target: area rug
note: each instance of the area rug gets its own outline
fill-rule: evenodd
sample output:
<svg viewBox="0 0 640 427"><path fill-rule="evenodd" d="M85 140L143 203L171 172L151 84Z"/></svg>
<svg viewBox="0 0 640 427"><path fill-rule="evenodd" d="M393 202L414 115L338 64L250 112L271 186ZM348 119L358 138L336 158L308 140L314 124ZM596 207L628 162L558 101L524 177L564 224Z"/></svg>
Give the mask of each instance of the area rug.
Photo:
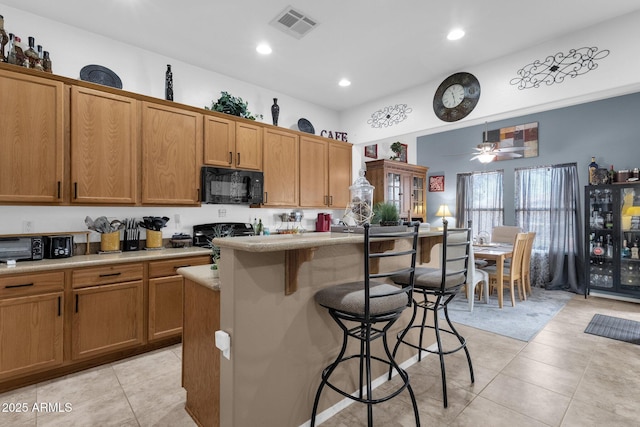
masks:
<svg viewBox="0 0 640 427"><path fill-rule="evenodd" d="M640 322L626 319L598 314L596 314L590 322L584 332L587 333L630 343L636 344L640 344Z"/></svg>
<svg viewBox="0 0 640 427"><path fill-rule="evenodd" d="M479 329L524 341L529 341L556 315L575 294L559 290L549 290L533 287L531 296L525 301L520 301L516 293L516 307L511 306L509 292L504 293L504 309L499 309L496 294L492 294L488 305L482 302L475 301L473 312L469 312L468 302L463 293L459 294L449 304L449 316L452 321Z"/></svg>

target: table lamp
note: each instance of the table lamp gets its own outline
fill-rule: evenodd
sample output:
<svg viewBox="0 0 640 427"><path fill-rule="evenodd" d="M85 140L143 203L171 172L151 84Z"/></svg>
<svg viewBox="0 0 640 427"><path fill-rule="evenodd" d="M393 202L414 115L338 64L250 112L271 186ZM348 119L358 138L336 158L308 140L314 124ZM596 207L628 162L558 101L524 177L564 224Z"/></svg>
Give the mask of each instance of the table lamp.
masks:
<svg viewBox="0 0 640 427"><path fill-rule="evenodd" d="M451 217L452 215L447 205L445 204L441 204L438 209L435 215L443 218L443 226L444 224L444 218L447 217Z"/></svg>

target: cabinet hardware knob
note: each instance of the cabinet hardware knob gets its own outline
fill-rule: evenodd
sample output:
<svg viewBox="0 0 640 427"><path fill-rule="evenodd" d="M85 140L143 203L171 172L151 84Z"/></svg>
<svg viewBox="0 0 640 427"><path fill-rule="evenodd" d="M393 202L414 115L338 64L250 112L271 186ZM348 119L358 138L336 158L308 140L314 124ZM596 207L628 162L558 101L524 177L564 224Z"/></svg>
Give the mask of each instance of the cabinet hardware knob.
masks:
<svg viewBox="0 0 640 427"><path fill-rule="evenodd" d="M79 301L79 296L77 293L75 296L75 312L78 313Z"/></svg>
<svg viewBox="0 0 640 427"><path fill-rule="evenodd" d="M189 264L185 264L187 265L182 265L174 266L174 270L176 270L180 268L188 267L192 266Z"/></svg>
<svg viewBox="0 0 640 427"><path fill-rule="evenodd" d="M61 197L61 181L57 181L57 198L60 199Z"/></svg>
<svg viewBox="0 0 640 427"><path fill-rule="evenodd" d="M74 199L77 199L78 197L78 186L77 182L74 182Z"/></svg>
<svg viewBox="0 0 640 427"><path fill-rule="evenodd" d="M57 314L59 318L61 315L61 298L62 297L58 296L58 312Z"/></svg>
<svg viewBox="0 0 640 427"><path fill-rule="evenodd" d="M229 152L229 164L232 165L233 163L233 153L231 152Z"/></svg>
<svg viewBox="0 0 640 427"><path fill-rule="evenodd" d="M238 152L236 156L237 162L236 161L236 166L239 166L240 164L240 153Z"/></svg>
<svg viewBox="0 0 640 427"><path fill-rule="evenodd" d="M329 197L329 206L333 206L333 197L331 194Z"/></svg>
<svg viewBox="0 0 640 427"><path fill-rule="evenodd" d="M101 274L98 276L102 278L105 277L109 277L118 276L122 274L121 272L115 272L117 273Z"/></svg>

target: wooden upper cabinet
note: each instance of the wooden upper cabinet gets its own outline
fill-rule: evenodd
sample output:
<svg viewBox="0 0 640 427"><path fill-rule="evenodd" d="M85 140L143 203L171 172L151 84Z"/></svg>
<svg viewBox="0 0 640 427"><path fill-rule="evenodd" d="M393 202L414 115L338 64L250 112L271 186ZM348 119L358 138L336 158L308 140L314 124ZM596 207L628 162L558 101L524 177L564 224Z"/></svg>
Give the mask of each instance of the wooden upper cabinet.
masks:
<svg viewBox="0 0 640 427"><path fill-rule="evenodd" d="M299 140L298 135L289 132L266 128L264 128L264 150L263 157L264 189L265 193L263 202L264 206L298 206L299 196L298 186L299 182Z"/></svg>
<svg viewBox="0 0 640 427"><path fill-rule="evenodd" d="M195 112L142 101L142 204L178 205L199 205L200 169L203 157L202 150L202 115Z"/></svg>
<svg viewBox="0 0 640 427"><path fill-rule="evenodd" d="M138 131L137 100L91 89L73 86L71 92L71 202L79 203L135 204L137 200Z"/></svg>
<svg viewBox="0 0 640 427"><path fill-rule="evenodd" d="M328 148L328 141L307 137L300 137L300 207L319 207L328 206Z"/></svg>
<svg viewBox="0 0 640 427"><path fill-rule="evenodd" d="M64 83L24 74L0 70L0 202L55 203L62 201L63 196L64 174Z"/></svg>
<svg viewBox="0 0 640 427"><path fill-rule="evenodd" d="M336 209L346 208L350 201L350 192L349 188L352 184L352 145L350 144L329 142L328 149L328 177L329 199L329 207Z"/></svg>
<svg viewBox="0 0 640 427"><path fill-rule="evenodd" d="M262 170L262 128L258 126L220 117L204 115L204 164L212 166L253 170Z"/></svg>
<svg viewBox="0 0 640 427"><path fill-rule="evenodd" d="M300 207L316 207L345 208L349 200L349 187L351 183L351 172L352 146L349 144L329 141L317 138L307 137L300 137Z"/></svg>
<svg viewBox="0 0 640 427"><path fill-rule="evenodd" d="M263 166L263 129L261 126L240 122L236 122L235 164L235 168L253 170L262 170Z"/></svg>

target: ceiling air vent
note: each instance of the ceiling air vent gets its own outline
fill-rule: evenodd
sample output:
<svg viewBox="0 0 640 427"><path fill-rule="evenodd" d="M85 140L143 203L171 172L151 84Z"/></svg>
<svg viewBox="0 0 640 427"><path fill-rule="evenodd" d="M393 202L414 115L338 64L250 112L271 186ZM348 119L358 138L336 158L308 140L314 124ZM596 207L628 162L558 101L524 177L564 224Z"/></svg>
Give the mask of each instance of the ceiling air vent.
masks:
<svg viewBox="0 0 640 427"><path fill-rule="evenodd" d="M298 39L302 38L304 36L314 28L316 27L317 21L307 16L303 13L288 6L269 23L284 32Z"/></svg>

